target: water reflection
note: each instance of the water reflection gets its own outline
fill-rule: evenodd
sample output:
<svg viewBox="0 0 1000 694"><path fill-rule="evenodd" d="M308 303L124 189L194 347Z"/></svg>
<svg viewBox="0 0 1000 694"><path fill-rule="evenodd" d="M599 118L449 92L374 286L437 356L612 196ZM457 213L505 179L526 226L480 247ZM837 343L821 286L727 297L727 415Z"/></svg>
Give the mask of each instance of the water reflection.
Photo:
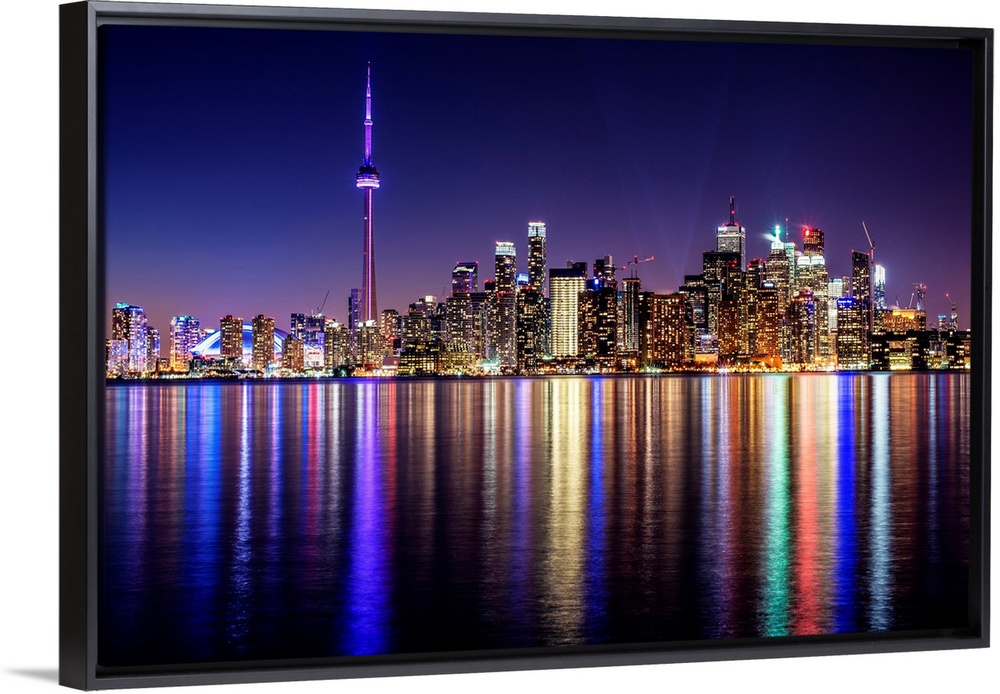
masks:
<svg viewBox="0 0 1000 694"><path fill-rule="evenodd" d="M961 626L965 621L968 532L968 376L955 374L817 375L752 377L578 378L443 381L133 384L108 387L100 662L111 665L270 658L804 634Z"/></svg>

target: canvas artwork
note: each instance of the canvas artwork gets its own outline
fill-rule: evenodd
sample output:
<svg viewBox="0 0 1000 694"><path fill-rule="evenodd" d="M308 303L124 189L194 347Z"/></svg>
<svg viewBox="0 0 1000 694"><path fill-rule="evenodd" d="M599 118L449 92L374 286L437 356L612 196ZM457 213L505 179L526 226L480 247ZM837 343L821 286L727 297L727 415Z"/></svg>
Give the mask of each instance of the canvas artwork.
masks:
<svg viewBox="0 0 1000 694"><path fill-rule="evenodd" d="M410 658L561 653L754 641L774 643L961 630L970 627L974 480L973 381L985 355L976 352L974 263L974 54L962 46L507 34L194 25L105 23L98 28L98 132L104 376L98 409L97 666L109 672L274 662L377 663Z"/></svg>

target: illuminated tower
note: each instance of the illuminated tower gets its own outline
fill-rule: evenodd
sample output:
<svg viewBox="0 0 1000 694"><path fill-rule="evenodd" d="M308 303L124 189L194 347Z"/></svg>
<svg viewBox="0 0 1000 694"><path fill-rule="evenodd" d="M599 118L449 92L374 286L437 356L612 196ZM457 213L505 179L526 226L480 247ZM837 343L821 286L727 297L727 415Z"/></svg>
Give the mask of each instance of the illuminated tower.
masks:
<svg viewBox="0 0 1000 694"><path fill-rule="evenodd" d="M192 351L201 339L199 319L187 315L173 317L170 324L171 338L171 369L178 371L187 371Z"/></svg>
<svg viewBox="0 0 1000 694"><path fill-rule="evenodd" d="M259 314L252 321L252 362L253 368L259 371L264 371L275 360L274 339L274 318Z"/></svg>
<svg viewBox="0 0 1000 694"><path fill-rule="evenodd" d="M736 221L735 202L735 196L730 197L730 213L729 222L717 228L716 237L717 252L730 252L739 254L739 269L743 271L746 267L746 230Z"/></svg>
<svg viewBox="0 0 1000 694"><path fill-rule="evenodd" d="M373 228L373 191L380 186L380 175L373 162L372 155L371 79L369 63L367 80L365 118L365 149L364 160L356 175L356 186L364 191L364 218L363 277L360 300L360 322L375 321L379 318L377 304Z"/></svg>
<svg viewBox="0 0 1000 694"><path fill-rule="evenodd" d="M529 287L545 295L546 289L545 283L546 275L546 255L547 235L545 223L538 221L528 223L528 261Z"/></svg>
<svg viewBox="0 0 1000 694"><path fill-rule="evenodd" d="M148 370L148 342L147 319L144 311L141 307L123 303L117 303L112 312L112 340L125 340L127 345L127 371L134 373L140 373Z"/></svg>

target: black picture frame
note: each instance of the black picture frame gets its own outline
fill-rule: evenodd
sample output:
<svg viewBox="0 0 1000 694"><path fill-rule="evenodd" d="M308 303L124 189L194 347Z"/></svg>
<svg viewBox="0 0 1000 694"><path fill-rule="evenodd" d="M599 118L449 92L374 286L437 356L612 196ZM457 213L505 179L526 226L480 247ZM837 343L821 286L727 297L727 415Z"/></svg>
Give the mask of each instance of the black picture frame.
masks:
<svg viewBox="0 0 1000 694"><path fill-rule="evenodd" d="M507 34L638 36L663 39L696 37L709 40L820 41L841 44L911 41L928 45L960 44L974 49L976 70L973 222L974 226L972 321L974 354L989 355L992 199L992 29L974 29L809 25L774 23L479 14L82 2L60 7L60 310L63 315L88 316L86 321L62 321L60 331L60 683L79 689L306 680L389 675L432 674L842 654L976 648L989 646L989 435L991 365L988 356L975 366L972 383L973 431L970 543L970 628L938 633L868 635L856 638L789 638L778 644L753 639L730 642L562 652L467 654L392 662L378 661L331 665L293 661L202 667L112 669L101 671L96 662L98 556L97 521L100 511L98 475L100 455L98 402L104 386L104 314L102 242L100 235L98 124L101 110L97 99L97 27L105 22L194 23L222 26L346 27L385 30L470 31ZM82 366L77 354L89 355Z"/></svg>

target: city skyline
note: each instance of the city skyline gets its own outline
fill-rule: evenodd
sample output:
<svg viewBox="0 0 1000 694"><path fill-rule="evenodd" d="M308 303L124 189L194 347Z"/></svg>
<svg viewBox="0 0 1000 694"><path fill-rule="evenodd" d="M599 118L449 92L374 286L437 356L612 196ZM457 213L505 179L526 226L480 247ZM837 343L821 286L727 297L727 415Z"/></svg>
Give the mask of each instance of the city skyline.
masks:
<svg viewBox="0 0 1000 694"><path fill-rule="evenodd" d="M209 328L223 315L287 317L316 309L331 292L323 313L346 323L349 289L360 287L361 217L350 175L356 168L359 76L369 58L379 71L380 160L394 184L381 192L377 247L382 281L380 307L403 310L421 295L447 296L455 261L477 260L487 269L493 242L515 238L519 271L526 271L527 222L542 219L548 228L548 268L613 255L617 264L634 255L657 258L640 268L644 289L672 293L714 245L715 229L729 219L726 202L735 194L739 221L746 229L746 259L765 258L775 224L789 225L792 241L803 225L825 230L830 276L850 275L848 252L869 249L861 223L865 220L888 272L887 303L907 304L914 281L928 284L927 316L950 312L945 292L969 315L970 230L971 151L971 83L960 52L920 49L716 44L310 33L294 41L270 31L143 28L135 34L104 29L107 95L106 197L107 299L142 306L161 333L174 315L193 315ZM743 74L770 75L767 100L747 87ZM484 57L473 66L447 59L469 49ZM546 66L533 78L519 77L527 63ZM503 146L483 144L483 133L494 133ZM195 75L192 67L201 59L209 69ZM646 95L628 85L651 84ZM803 102L790 101L793 83ZM476 78L492 88L475 89Z"/></svg>

